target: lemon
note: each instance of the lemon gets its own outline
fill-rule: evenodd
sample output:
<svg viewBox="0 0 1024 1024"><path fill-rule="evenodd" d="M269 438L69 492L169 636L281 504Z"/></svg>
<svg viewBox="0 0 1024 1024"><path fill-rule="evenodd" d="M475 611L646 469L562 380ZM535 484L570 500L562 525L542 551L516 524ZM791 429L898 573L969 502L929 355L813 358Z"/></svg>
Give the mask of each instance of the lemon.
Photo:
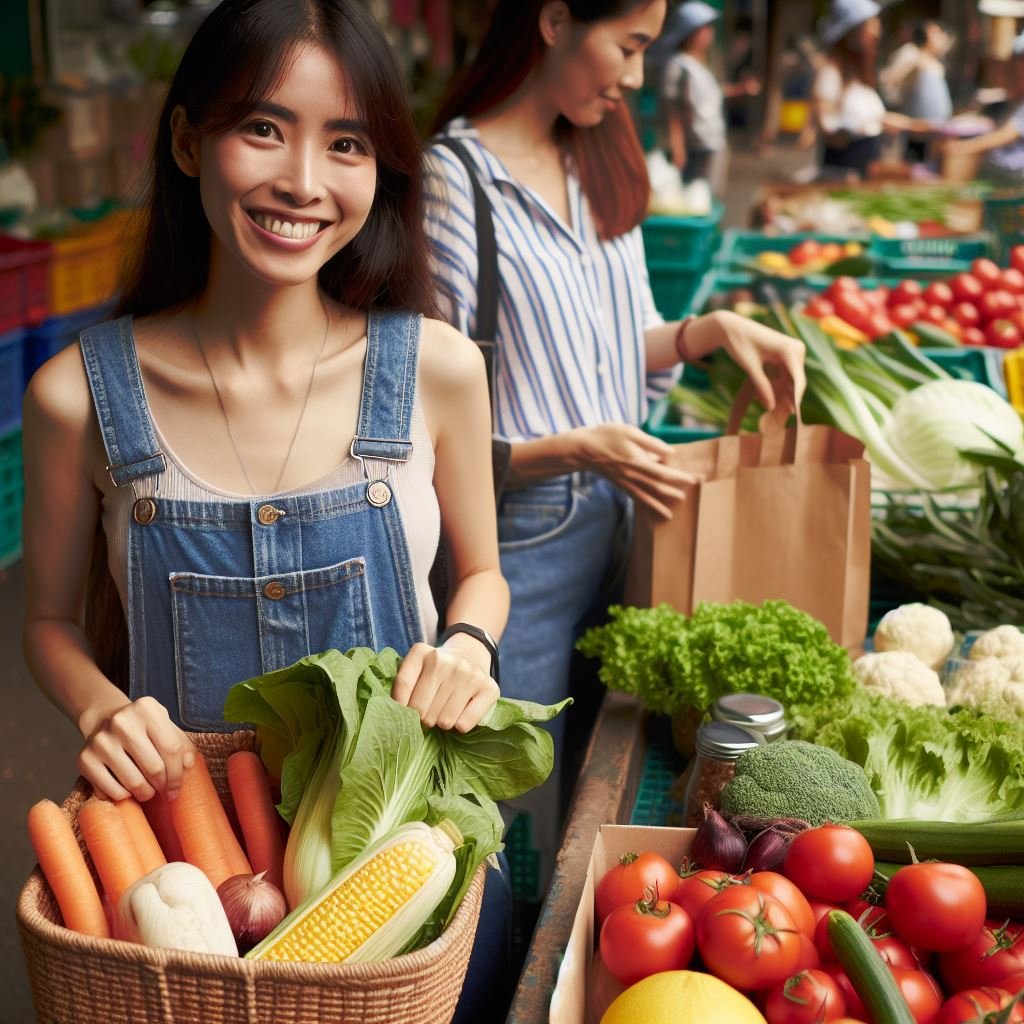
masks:
<svg viewBox="0 0 1024 1024"><path fill-rule="evenodd" d="M711 975L692 971L669 971L652 975L633 985L615 999L601 1019L601 1024L724 1024L766 1024L765 1019L750 1000L726 983Z"/></svg>

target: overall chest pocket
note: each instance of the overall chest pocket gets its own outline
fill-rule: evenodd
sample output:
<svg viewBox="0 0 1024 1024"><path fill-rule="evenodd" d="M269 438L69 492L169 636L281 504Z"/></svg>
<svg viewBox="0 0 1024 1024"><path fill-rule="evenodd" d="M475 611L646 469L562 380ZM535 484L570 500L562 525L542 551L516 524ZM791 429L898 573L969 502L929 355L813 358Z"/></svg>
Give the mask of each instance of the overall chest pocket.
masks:
<svg viewBox="0 0 1024 1024"><path fill-rule="evenodd" d="M176 684L181 722L187 727L206 731L238 728L223 721L223 706L228 691L234 683L289 666L304 657L332 648L343 650L356 646L377 647L364 558L355 558L325 568L254 578L214 576L191 573L172 573L170 579Z"/></svg>

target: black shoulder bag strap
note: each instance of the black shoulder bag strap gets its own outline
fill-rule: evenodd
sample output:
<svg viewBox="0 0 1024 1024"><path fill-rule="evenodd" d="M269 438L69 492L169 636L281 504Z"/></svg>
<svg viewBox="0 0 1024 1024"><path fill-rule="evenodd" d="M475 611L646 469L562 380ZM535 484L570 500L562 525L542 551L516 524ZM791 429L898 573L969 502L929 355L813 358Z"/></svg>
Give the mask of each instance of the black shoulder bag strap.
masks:
<svg viewBox="0 0 1024 1024"><path fill-rule="evenodd" d="M478 265L476 327L473 339L484 356L492 414L495 398L499 281L497 250L492 209L468 150L461 141L451 136L439 135L431 141L450 150L466 169L474 196ZM496 437L492 439L492 460L496 501L500 499L509 468L510 447L508 442Z"/></svg>

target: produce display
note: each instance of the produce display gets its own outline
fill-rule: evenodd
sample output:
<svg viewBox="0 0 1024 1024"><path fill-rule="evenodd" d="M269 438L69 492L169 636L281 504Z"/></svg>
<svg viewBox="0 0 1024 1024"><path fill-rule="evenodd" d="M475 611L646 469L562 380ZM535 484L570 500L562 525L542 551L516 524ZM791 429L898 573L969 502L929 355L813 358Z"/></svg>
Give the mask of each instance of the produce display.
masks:
<svg viewBox="0 0 1024 1024"><path fill-rule="evenodd" d="M240 750L227 757L226 773L237 834L201 753L184 773L179 797L169 802L158 796L144 803L87 798L77 814L77 824L100 885L97 889L69 816L49 800L33 806L27 820L33 847L68 928L97 937L112 937L155 947L270 960L352 963L386 959L432 942L452 919L478 867L501 848L502 822L495 801L512 798L545 781L554 761L552 739L540 726L562 708L500 698L484 722L466 734L422 727L417 711L391 700L390 689L401 661L394 650L329 651L231 688L224 711L228 720L255 724L260 754Z"/></svg>
<svg viewBox="0 0 1024 1024"><path fill-rule="evenodd" d="M870 261L864 258L865 247L860 241L838 242L820 242L814 239L805 239L795 244L787 251L761 251L747 264L751 269L773 276L794 279L812 274L849 275L858 276L868 273L871 266Z"/></svg>

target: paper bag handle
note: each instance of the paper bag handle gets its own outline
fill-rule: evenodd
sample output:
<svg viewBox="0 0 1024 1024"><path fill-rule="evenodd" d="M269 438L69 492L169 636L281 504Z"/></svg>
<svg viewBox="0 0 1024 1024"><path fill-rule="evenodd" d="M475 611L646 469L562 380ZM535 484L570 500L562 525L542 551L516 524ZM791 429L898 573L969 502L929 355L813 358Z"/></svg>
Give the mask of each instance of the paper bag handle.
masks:
<svg viewBox="0 0 1024 1024"><path fill-rule="evenodd" d="M798 407L795 416L795 428L788 437L784 425L780 424L778 416L772 413L765 413L761 418L759 424L760 433L765 436L773 435L782 437L784 443L780 445L780 464L791 464L795 462L799 433L803 421ZM734 399L726 429L726 434L732 436L738 435L747 411L756 397L756 393L753 382L747 377ZM766 463L770 464L776 460L768 459Z"/></svg>

